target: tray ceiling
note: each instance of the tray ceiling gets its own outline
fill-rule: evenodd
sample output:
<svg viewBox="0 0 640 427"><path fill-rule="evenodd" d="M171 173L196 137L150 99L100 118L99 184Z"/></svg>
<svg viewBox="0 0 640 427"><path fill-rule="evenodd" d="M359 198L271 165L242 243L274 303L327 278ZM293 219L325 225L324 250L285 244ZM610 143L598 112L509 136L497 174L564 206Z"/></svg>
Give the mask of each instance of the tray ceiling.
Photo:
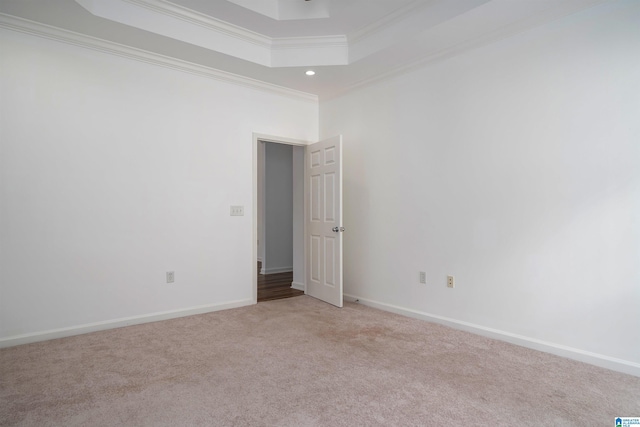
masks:
<svg viewBox="0 0 640 427"><path fill-rule="evenodd" d="M156 60L183 64L187 68L207 69L211 75L226 76L231 80L281 88L307 96L326 98L411 68L477 47L603 2L603 0L264 0L69 0L0 0L0 26L41 35L54 32L61 41L80 40L87 46L111 44L111 51L127 51L127 57L155 55ZM312 78L304 74L309 68L317 72Z"/></svg>

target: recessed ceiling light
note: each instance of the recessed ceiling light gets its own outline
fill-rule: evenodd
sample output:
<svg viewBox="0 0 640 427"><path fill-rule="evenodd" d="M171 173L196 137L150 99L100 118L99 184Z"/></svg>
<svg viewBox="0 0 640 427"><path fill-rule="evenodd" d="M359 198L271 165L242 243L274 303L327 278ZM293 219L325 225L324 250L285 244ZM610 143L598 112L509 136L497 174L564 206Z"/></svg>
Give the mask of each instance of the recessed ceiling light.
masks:
<svg viewBox="0 0 640 427"><path fill-rule="evenodd" d="M315 71L311 70L307 70L305 74L308 76L312 76L315 75Z"/></svg>

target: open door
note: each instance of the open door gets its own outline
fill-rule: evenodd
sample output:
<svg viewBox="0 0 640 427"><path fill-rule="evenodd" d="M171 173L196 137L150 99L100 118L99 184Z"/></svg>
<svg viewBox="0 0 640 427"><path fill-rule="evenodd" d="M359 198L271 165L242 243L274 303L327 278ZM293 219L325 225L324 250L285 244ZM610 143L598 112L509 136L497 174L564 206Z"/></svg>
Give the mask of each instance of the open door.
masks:
<svg viewBox="0 0 640 427"><path fill-rule="evenodd" d="M307 251L306 294L339 307L343 307L343 276L342 211L342 136L338 136L307 146L305 155L306 221L305 228Z"/></svg>

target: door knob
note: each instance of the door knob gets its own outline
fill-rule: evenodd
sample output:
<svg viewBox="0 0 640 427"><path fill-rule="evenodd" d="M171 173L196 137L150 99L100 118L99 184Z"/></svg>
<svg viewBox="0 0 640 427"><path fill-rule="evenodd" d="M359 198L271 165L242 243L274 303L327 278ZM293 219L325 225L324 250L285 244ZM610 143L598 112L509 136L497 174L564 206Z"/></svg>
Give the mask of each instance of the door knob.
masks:
<svg viewBox="0 0 640 427"><path fill-rule="evenodd" d="M334 227L332 230L332 231L337 233L338 232L343 232L345 231L344 227Z"/></svg>

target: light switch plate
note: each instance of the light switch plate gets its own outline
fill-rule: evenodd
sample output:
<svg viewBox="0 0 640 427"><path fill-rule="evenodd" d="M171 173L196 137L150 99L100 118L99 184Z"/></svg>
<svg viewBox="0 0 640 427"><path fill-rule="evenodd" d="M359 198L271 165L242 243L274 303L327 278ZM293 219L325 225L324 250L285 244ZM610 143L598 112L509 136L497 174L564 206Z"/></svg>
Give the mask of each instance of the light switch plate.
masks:
<svg viewBox="0 0 640 427"><path fill-rule="evenodd" d="M231 206L230 209L230 215L233 216L244 216L244 207L242 206Z"/></svg>

